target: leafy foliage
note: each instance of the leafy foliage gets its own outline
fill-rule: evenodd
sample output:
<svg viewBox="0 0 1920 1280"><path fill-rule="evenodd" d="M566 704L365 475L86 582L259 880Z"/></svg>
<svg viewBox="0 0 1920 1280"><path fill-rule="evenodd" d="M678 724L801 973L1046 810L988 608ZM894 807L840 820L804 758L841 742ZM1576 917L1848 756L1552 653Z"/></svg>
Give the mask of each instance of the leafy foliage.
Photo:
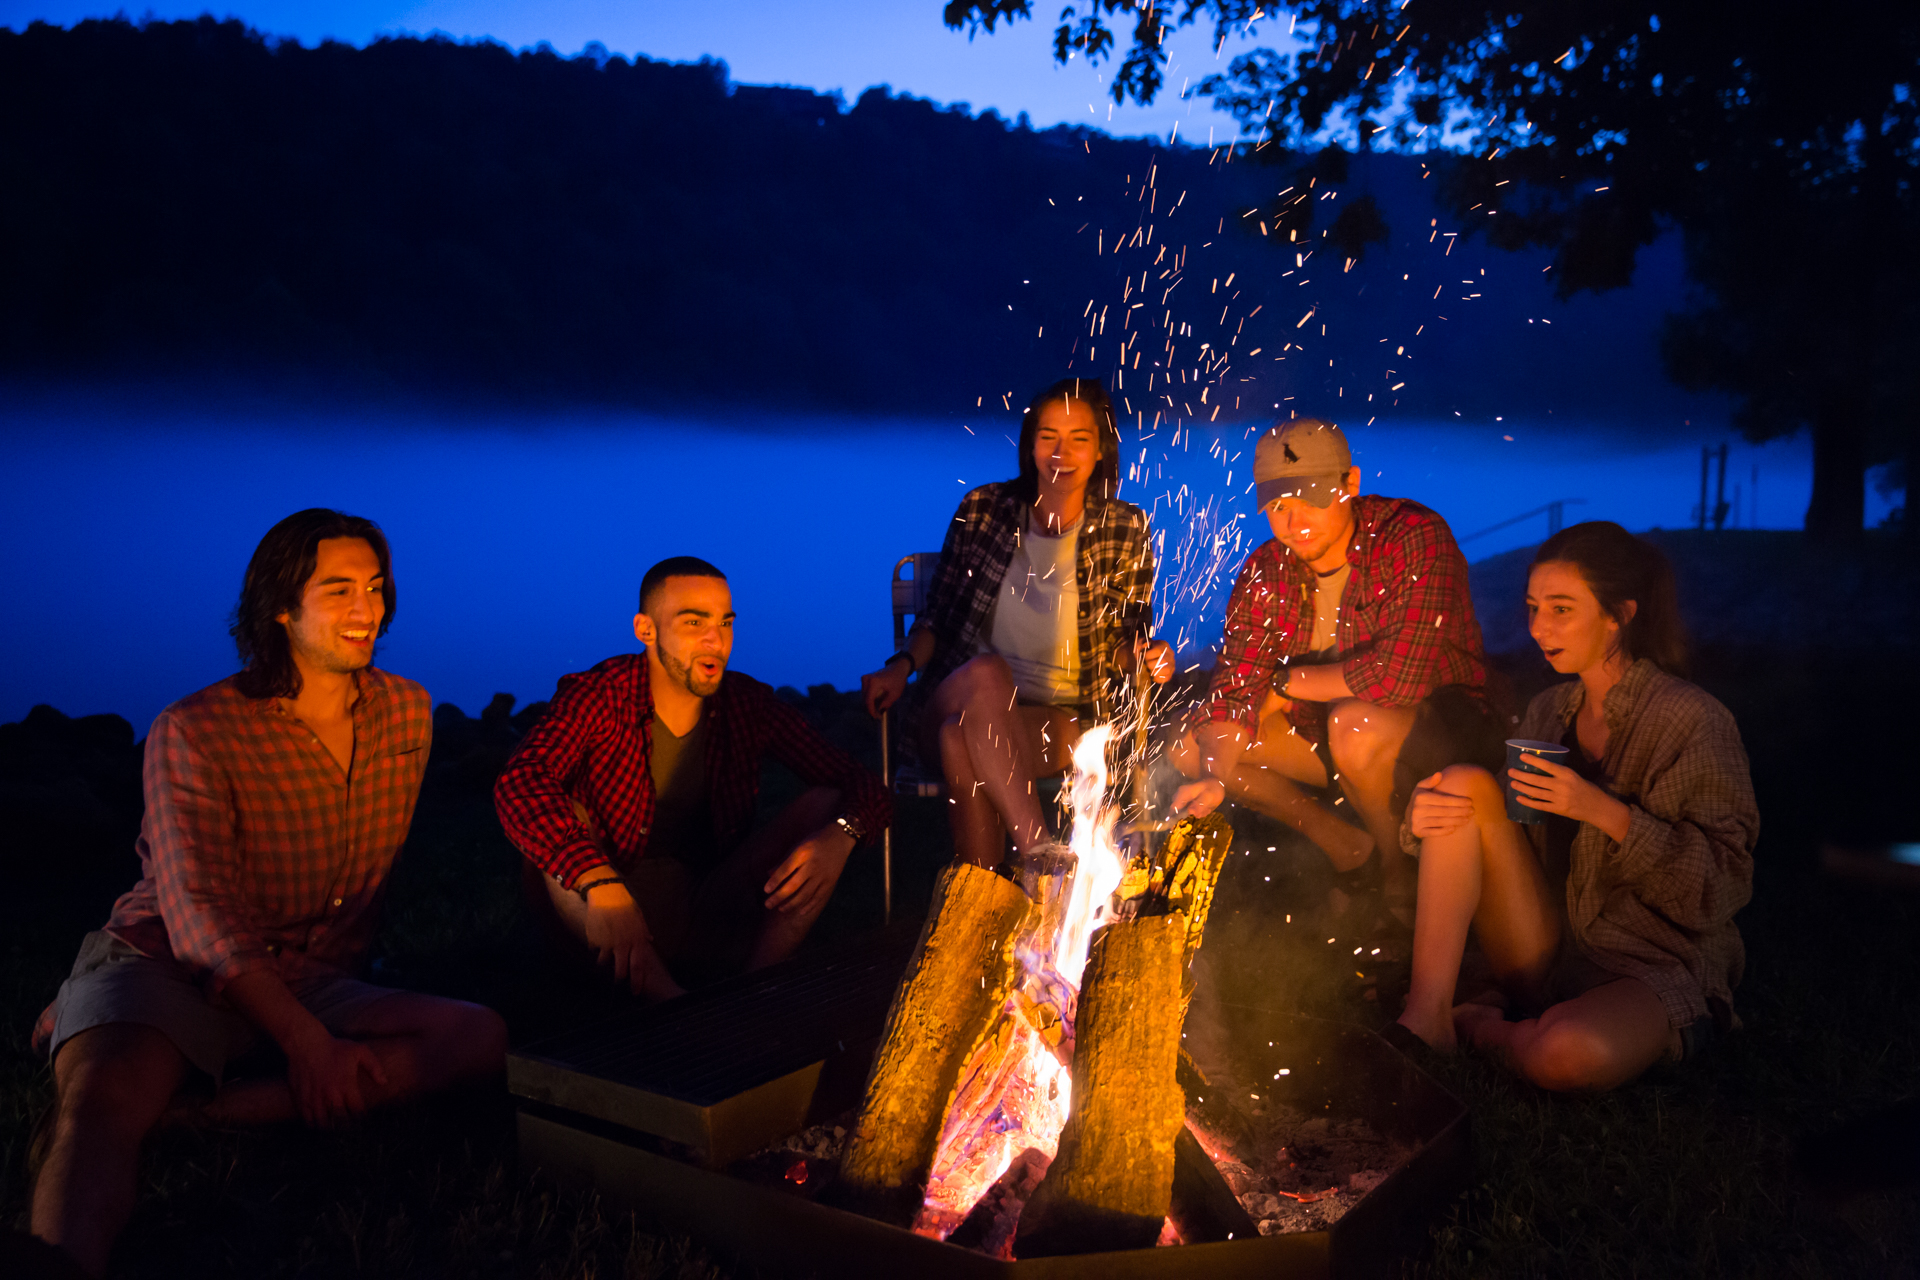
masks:
<svg viewBox="0 0 1920 1280"><path fill-rule="evenodd" d="M1915 448L1913 349L1920 343L1920 253L1914 248L1920 220L1920 9L1901 0L1877 0L1822 18L1795 4L1503 3L1449 0L1314 0L1270 6L1251 0L1100 0L1081 12L1069 6L1056 39L1097 60L1116 49L1110 20L1131 16L1137 32L1111 92L1149 102L1161 84L1124 68L1140 59L1157 66L1173 28L1210 21L1216 43L1263 40L1287 16L1290 47L1256 47L1198 88L1238 119L1257 149L1343 134L1363 148L1449 145L1474 159L1450 170L1451 203L1501 247L1550 246L1560 294L1619 288L1631 281L1636 255L1671 222L1684 228L1701 304L1672 326L1668 370L1688 387L1731 391L1744 400L1737 421L1755 439L1815 425L1816 499L1809 526L1835 535L1859 531L1863 466ZM945 11L950 26L1026 15L1018 0L955 1Z"/></svg>

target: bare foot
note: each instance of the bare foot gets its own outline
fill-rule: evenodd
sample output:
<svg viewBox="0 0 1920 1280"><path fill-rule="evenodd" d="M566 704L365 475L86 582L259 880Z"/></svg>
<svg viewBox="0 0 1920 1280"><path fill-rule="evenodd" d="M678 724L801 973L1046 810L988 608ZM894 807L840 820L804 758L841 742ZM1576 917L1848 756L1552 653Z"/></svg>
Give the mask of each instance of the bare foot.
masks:
<svg viewBox="0 0 1920 1280"><path fill-rule="evenodd" d="M1491 1023L1502 1023L1506 1020L1503 1008L1488 1003L1468 1002L1455 1007L1452 1012L1452 1028L1460 1039L1470 1044L1477 1044L1477 1034L1480 1028Z"/></svg>
<svg viewBox="0 0 1920 1280"><path fill-rule="evenodd" d="M1433 1019L1423 1018L1408 1010L1396 1021L1405 1027L1437 1053L1444 1055L1450 1055L1458 1051L1458 1042L1452 1020L1447 1018Z"/></svg>

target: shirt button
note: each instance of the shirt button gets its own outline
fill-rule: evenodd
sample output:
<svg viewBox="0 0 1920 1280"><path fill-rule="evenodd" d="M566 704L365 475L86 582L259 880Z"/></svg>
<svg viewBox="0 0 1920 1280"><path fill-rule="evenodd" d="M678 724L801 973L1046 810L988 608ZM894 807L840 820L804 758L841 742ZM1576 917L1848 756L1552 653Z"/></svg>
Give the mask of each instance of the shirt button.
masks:
<svg viewBox="0 0 1920 1280"><path fill-rule="evenodd" d="M343 905L343 898L336 897L333 901L332 905L337 908Z"/></svg>

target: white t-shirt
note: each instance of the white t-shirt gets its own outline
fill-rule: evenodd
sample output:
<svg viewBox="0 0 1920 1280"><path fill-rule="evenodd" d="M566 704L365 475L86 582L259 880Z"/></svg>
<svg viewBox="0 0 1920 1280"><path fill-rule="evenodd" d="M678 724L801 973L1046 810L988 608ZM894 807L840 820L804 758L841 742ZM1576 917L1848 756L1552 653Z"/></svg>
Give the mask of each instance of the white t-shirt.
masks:
<svg viewBox="0 0 1920 1280"><path fill-rule="evenodd" d="M1081 520L1076 520L1057 537L1035 532L1030 521L1006 569L982 651L997 653L1009 663L1019 697L1035 703L1062 705L1080 701L1079 685L1077 551Z"/></svg>

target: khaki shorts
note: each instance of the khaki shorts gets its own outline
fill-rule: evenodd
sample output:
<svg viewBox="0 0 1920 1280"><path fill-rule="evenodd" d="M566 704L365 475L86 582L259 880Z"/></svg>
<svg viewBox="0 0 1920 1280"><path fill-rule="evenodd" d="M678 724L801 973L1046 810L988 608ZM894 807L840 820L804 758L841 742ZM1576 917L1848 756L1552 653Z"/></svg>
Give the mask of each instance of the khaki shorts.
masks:
<svg viewBox="0 0 1920 1280"><path fill-rule="evenodd" d="M210 1000L187 968L173 959L153 959L103 930L86 934L71 972L56 997L48 1057L51 1061L65 1041L93 1027L114 1023L149 1025L165 1034L188 1061L218 1082L231 1062L263 1044L263 1038L249 1020L235 1010ZM311 976L288 982L291 993L333 1034L338 1035L369 1007L395 992L336 973Z"/></svg>
<svg viewBox="0 0 1920 1280"><path fill-rule="evenodd" d="M1546 982L1549 1002L1556 1004L1575 999L1598 987L1621 980L1623 976L1606 969L1579 953L1571 944L1563 942ZM1670 1064L1694 1060L1717 1040L1718 1025L1710 1014L1685 1027L1672 1028L1666 1059Z"/></svg>

